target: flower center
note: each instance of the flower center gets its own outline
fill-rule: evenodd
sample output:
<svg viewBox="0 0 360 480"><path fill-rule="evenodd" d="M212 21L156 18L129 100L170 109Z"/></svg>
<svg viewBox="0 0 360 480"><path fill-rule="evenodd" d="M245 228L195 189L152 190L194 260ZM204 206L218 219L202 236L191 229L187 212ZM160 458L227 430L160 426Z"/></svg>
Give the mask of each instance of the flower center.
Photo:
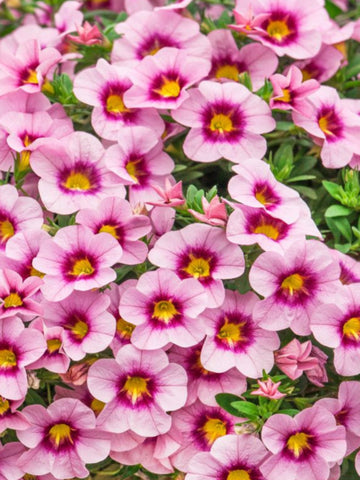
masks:
<svg viewBox="0 0 360 480"><path fill-rule="evenodd" d="M70 329L74 336L77 340L82 340L87 334L89 330L87 323L79 319L70 328Z"/></svg>
<svg viewBox="0 0 360 480"><path fill-rule="evenodd" d="M360 338L360 317L352 317L348 321L347 320L343 326L343 335L348 338L354 340L358 341Z"/></svg>
<svg viewBox="0 0 360 480"><path fill-rule="evenodd" d="M9 238L13 236L15 232L13 224L8 220L6 219L7 220L0 221L0 233L1 241L2 243L6 242Z"/></svg>
<svg viewBox="0 0 360 480"><path fill-rule="evenodd" d="M288 24L283 20L270 20L267 26L266 30L269 36L274 39L278 41L282 41L283 39L287 37L291 34L291 30L289 28Z"/></svg>
<svg viewBox="0 0 360 480"><path fill-rule="evenodd" d="M290 90L288 89L283 89L282 92L282 96L274 99L277 101L278 102L290 103L292 99Z"/></svg>
<svg viewBox="0 0 360 480"><path fill-rule="evenodd" d="M103 225L99 230L98 233L102 233L103 232L108 233L114 237L114 238L119 239L119 237L117 233L117 226L106 224L107 225Z"/></svg>
<svg viewBox="0 0 360 480"><path fill-rule="evenodd" d="M210 124L210 128L212 131L216 131L222 134L225 132L231 132L233 129L233 123L231 118L230 115L226 115L221 113L219 114L215 114L212 118Z"/></svg>
<svg viewBox="0 0 360 480"><path fill-rule="evenodd" d="M0 368L7 369L14 367L17 365L17 359L15 353L11 350L7 349L4 349L0 350Z"/></svg>
<svg viewBox="0 0 360 480"><path fill-rule="evenodd" d="M287 232L289 228L286 223L278 219L272 217L264 212L259 214L249 216L247 225L248 233L261 234L275 241L285 238Z"/></svg>
<svg viewBox="0 0 360 480"><path fill-rule="evenodd" d="M169 79L165 76L161 76L161 85L160 87L153 90L156 93L165 98L176 98L180 95L181 87L179 83L179 79L173 80Z"/></svg>
<svg viewBox="0 0 360 480"><path fill-rule="evenodd" d="M126 321L120 317L117 321L116 328L118 335L123 338L129 340L131 337L132 333L135 328L135 325L130 323Z"/></svg>
<svg viewBox="0 0 360 480"><path fill-rule="evenodd" d="M255 192L255 197L262 205L266 206L275 205L279 203L279 200L272 190L267 184L263 183L260 183L255 185L254 194Z"/></svg>
<svg viewBox="0 0 360 480"><path fill-rule="evenodd" d="M217 338L228 344L231 347L245 340L247 338L243 334L243 329L245 322L236 323L230 322L228 318L225 315L225 322L221 327L218 334L217 333Z"/></svg>
<svg viewBox="0 0 360 480"><path fill-rule="evenodd" d="M177 315L179 314L179 312L174 305L172 301L173 300L162 300L155 303L154 306L152 318L162 321L167 324Z"/></svg>
<svg viewBox="0 0 360 480"><path fill-rule="evenodd" d="M4 415L10 408L10 405L8 400L0 396L0 416Z"/></svg>
<svg viewBox="0 0 360 480"><path fill-rule="evenodd" d="M318 124L320 128L325 135L325 136L330 138L339 137L341 133L342 129L337 115L333 108L326 109L319 117L318 120Z"/></svg>
<svg viewBox="0 0 360 480"><path fill-rule="evenodd" d="M311 447L309 443L309 440L312 436L303 432L298 432L298 433L291 435L287 441L287 448L293 453L296 458L299 458L302 453L306 450L311 450Z"/></svg>
<svg viewBox="0 0 360 480"><path fill-rule="evenodd" d="M142 378L144 377L134 376L135 377L128 376L126 381L122 390L126 392L127 396L131 399L131 403L134 405L140 400L147 396L152 397L148 389L148 379Z"/></svg>
<svg viewBox="0 0 360 480"><path fill-rule="evenodd" d="M50 354L59 351L60 347L61 347L62 343L59 339L55 338L53 339L51 339L47 340L47 349Z"/></svg>
<svg viewBox="0 0 360 480"><path fill-rule="evenodd" d="M227 433L226 423L218 418L209 418L205 423L200 429L204 434L209 446L213 444L216 439L223 436Z"/></svg>
<svg viewBox="0 0 360 480"><path fill-rule="evenodd" d="M233 470L229 472L228 477L227 475L226 480L251 480L251 478L248 472L248 471L241 469L236 469L238 470Z"/></svg>
<svg viewBox="0 0 360 480"><path fill-rule="evenodd" d="M208 277L210 276L210 264L209 259L205 259L201 257L195 257L193 254L189 253L190 261L187 266L183 269L186 273L195 278Z"/></svg>
<svg viewBox="0 0 360 480"><path fill-rule="evenodd" d="M21 298L18 294L19 293L13 292L15 293L10 293L8 296L3 299L3 304L4 308L11 308L18 307L23 305L23 302Z"/></svg>
<svg viewBox="0 0 360 480"><path fill-rule="evenodd" d="M80 191L86 191L92 188L92 185L89 178L84 174L80 172L71 171L65 182L64 181L63 186L69 190Z"/></svg>
<svg viewBox="0 0 360 480"><path fill-rule="evenodd" d="M72 270L68 272L70 275L75 276L88 276L92 275L95 271L95 270L88 259L86 258L82 258L84 259L76 260L72 266Z"/></svg>
<svg viewBox="0 0 360 480"><path fill-rule="evenodd" d="M227 78L236 81L240 80L239 79L239 73L240 73L236 65L232 65L228 64L229 65L223 65L219 67L216 71L215 76L217 78Z"/></svg>
<svg viewBox="0 0 360 480"><path fill-rule="evenodd" d="M22 81L23 84L33 84L37 85L38 83L38 79L36 71L32 69L28 69L27 74L27 75Z"/></svg>
<svg viewBox="0 0 360 480"><path fill-rule="evenodd" d="M36 276L42 278L46 275L45 274L39 271L32 266L30 266L29 269L30 272L30 276Z"/></svg>
<svg viewBox="0 0 360 480"><path fill-rule="evenodd" d="M63 423L59 423L52 426L49 431L49 437L53 444L57 447L64 444L73 444L74 443L71 435L71 431L74 430L68 425Z"/></svg>
<svg viewBox="0 0 360 480"><path fill-rule="evenodd" d="M254 228L253 233L258 234L262 234L269 238L273 240L277 240L279 237L280 233L278 229L273 225L269 224L261 224L263 225L259 225Z"/></svg>
<svg viewBox="0 0 360 480"><path fill-rule="evenodd" d="M128 161L125 167L126 170L132 179L137 183L139 183L138 177L143 176L144 174L139 167L139 163L140 165L142 161L142 159L138 159L136 160Z"/></svg>
<svg viewBox="0 0 360 480"><path fill-rule="evenodd" d="M102 411L105 405L105 403L95 398L91 401L90 407L94 412L97 415Z"/></svg>
<svg viewBox="0 0 360 480"><path fill-rule="evenodd" d="M282 290L287 290L290 295L292 296L295 292L304 291L304 283L305 277L297 273L296 273L287 277L282 281L281 286Z"/></svg>
<svg viewBox="0 0 360 480"><path fill-rule="evenodd" d="M107 97L106 102L106 108L107 112L116 114L125 113L130 111L125 105L123 101L123 96L121 95L115 94L111 94Z"/></svg>

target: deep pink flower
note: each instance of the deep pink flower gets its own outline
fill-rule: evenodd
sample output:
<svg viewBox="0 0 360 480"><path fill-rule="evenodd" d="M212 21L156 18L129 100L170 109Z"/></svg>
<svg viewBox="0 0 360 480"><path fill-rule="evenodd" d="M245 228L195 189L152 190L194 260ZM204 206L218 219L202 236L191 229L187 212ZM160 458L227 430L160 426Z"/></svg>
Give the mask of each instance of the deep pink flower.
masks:
<svg viewBox="0 0 360 480"><path fill-rule="evenodd" d="M83 25L77 26L76 31L77 29L78 36L68 34L67 39L72 41L73 43L85 45L90 45L101 44L103 40L103 37L97 26L98 25L92 25L88 22L86 20Z"/></svg>

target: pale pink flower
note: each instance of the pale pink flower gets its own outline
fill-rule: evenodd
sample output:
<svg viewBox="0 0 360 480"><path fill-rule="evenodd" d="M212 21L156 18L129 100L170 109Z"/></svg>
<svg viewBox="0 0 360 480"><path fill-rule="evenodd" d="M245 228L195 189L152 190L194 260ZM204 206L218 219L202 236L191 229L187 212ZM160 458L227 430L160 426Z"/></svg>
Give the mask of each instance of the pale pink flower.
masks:
<svg viewBox="0 0 360 480"><path fill-rule="evenodd" d="M303 75L303 80L316 79L320 84L331 78L340 68L343 57L341 52L333 46L323 44L318 54L311 58L311 59L294 62L293 65L299 68Z"/></svg>
<svg viewBox="0 0 360 480"><path fill-rule="evenodd" d="M18 314L22 317L26 317L26 321L31 319L27 317L34 317L43 313L42 305L34 300L36 292L39 290L43 283L43 282L39 277L33 276L23 280L19 274L9 269L0 270L0 319Z"/></svg>
<svg viewBox="0 0 360 480"><path fill-rule="evenodd" d="M25 450L24 446L18 442L11 442L0 446L0 480L18 480L22 478L25 472L18 464L18 460L20 456Z"/></svg>
<svg viewBox="0 0 360 480"><path fill-rule="evenodd" d="M281 384L281 381L274 383L270 377L265 381L257 380L259 387L258 389L251 391L251 395L256 395L264 397L275 400L277 400L286 396L286 394L280 392L278 389Z"/></svg>
<svg viewBox="0 0 360 480"><path fill-rule="evenodd" d="M156 201L146 202L147 204L156 206L173 207L183 205L185 202L182 191L182 181L172 184L169 178L165 178L165 187L163 188L157 185L151 185L156 192L160 196L161 200Z"/></svg>
<svg viewBox="0 0 360 480"><path fill-rule="evenodd" d="M91 25L89 22L85 21L83 25L78 25L76 29L78 34L77 36L68 34L67 39L72 41L73 43L85 45L90 45L101 44L103 40L103 37L97 26L98 25Z"/></svg>
<svg viewBox="0 0 360 480"><path fill-rule="evenodd" d="M311 355L313 347L311 341L307 341L301 344L298 339L293 339L292 341L275 353L275 362L277 367L291 379L294 380L298 378L306 371L316 368L320 361L315 357Z"/></svg>
<svg viewBox="0 0 360 480"><path fill-rule="evenodd" d="M30 426L29 422L22 412L18 411L18 407L20 407L23 402L23 399L19 400L8 400L7 398L0 396L0 432L3 433L7 429L20 430L24 430ZM0 468L0 480L1 478L1 466ZM0 459L0 466L2 463Z"/></svg>
<svg viewBox="0 0 360 480"><path fill-rule="evenodd" d="M215 226L225 226L227 222L228 217L225 204L219 200L218 195L215 195L209 202L204 195L201 199L204 214L188 208L188 212L189 212L198 220L207 224Z"/></svg>

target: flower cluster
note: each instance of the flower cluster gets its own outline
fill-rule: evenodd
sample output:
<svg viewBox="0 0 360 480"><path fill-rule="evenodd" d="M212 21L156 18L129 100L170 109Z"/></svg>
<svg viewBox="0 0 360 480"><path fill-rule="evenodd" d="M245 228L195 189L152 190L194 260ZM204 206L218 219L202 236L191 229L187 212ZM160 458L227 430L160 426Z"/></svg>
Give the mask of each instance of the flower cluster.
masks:
<svg viewBox="0 0 360 480"><path fill-rule="evenodd" d="M351 468L360 474L360 404L360 268L356 258L360 250L360 183L357 169L360 163L360 60L360 8L345 0L283 0L193 1L137 0L83 1L0 0L0 149L0 480L96 478L98 474L132 478L161 475L188 480L276 480L285 473L289 480L338 480ZM331 180L343 178L344 187Z"/></svg>

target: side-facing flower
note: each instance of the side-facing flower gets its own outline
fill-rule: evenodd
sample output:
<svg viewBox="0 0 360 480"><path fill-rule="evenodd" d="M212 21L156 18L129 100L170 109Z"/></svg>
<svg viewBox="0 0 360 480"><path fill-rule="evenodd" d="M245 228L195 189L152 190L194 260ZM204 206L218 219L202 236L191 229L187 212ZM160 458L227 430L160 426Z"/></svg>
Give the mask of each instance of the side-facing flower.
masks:
<svg viewBox="0 0 360 480"><path fill-rule="evenodd" d="M281 384L281 382L280 381L275 383L273 381L270 377L268 379L264 381L258 380L257 381L259 388L255 390L251 391L251 395L256 395L264 397L275 400L282 398L286 396L286 394L280 392L278 389Z"/></svg>

